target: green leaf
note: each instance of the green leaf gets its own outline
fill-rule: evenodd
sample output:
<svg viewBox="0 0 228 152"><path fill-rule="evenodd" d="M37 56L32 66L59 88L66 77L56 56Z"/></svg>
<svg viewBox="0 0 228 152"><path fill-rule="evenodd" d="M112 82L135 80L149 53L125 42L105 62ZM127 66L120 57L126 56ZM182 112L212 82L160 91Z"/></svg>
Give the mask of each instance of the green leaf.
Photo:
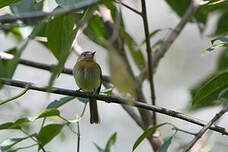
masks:
<svg viewBox="0 0 228 152"><path fill-rule="evenodd" d="M102 90L101 89L100 93L108 95L112 95L113 88L110 88Z"/></svg>
<svg viewBox="0 0 228 152"><path fill-rule="evenodd" d="M64 126L64 124L49 124L42 128L38 135L38 139L42 145L43 146L50 142L53 138L59 134Z"/></svg>
<svg viewBox="0 0 228 152"><path fill-rule="evenodd" d="M217 44L210 47L203 51L204 52L200 55L204 56L207 55L211 52L218 48L223 47L228 47L228 43L219 43L221 44Z"/></svg>
<svg viewBox="0 0 228 152"><path fill-rule="evenodd" d="M192 87L190 91L191 91L191 98L192 98L190 102L191 103L188 108L191 111L199 110L199 109L208 107L215 106L221 103L217 100L219 92L221 91L219 90L213 93L206 98L201 101L201 102L194 104L193 103L193 99L198 91L203 85L209 81L214 77L220 73L221 72L215 72L211 74L206 77L199 82L193 87Z"/></svg>
<svg viewBox="0 0 228 152"><path fill-rule="evenodd" d="M218 105L220 103L217 100L218 95L220 91L215 92L201 102L193 105L192 102L193 97L197 94L196 93L202 86L204 84L217 75L221 72L228 69L228 48L225 49L224 48L219 56L217 63L217 67L215 72L213 72L208 76L204 78L196 84L195 85L195 86L191 88L191 100L190 103L192 104L188 106L189 110L198 110L198 109L207 107L212 106Z"/></svg>
<svg viewBox="0 0 228 152"><path fill-rule="evenodd" d="M115 132L109 139L107 143L106 144L104 151L105 152L110 152L111 150L111 146L113 146L115 144L116 140L117 133Z"/></svg>
<svg viewBox="0 0 228 152"><path fill-rule="evenodd" d="M46 25L47 27L47 22L46 21L42 21L38 23L34 26L34 27L32 32L29 37L31 39L33 39L37 36L46 37L45 33Z"/></svg>
<svg viewBox="0 0 228 152"><path fill-rule="evenodd" d="M54 109L58 108L63 105L76 98L72 96L66 96L68 97L64 97L57 100L55 100L48 105L46 109Z"/></svg>
<svg viewBox="0 0 228 152"><path fill-rule="evenodd" d="M0 106L14 100L22 96L28 91L29 87L28 86L23 90L24 91L19 94L9 99L5 100L1 102L0 101Z"/></svg>
<svg viewBox="0 0 228 152"><path fill-rule="evenodd" d="M0 0L0 8L10 5L19 1L21 0Z"/></svg>
<svg viewBox="0 0 228 152"><path fill-rule="evenodd" d="M4 152L8 150L13 146L18 143L30 137L25 137L23 138L11 138L4 141L0 144L0 150Z"/></svg>
<svg viewBox="0 0 228 152"><path fill-rule="evenodd" d="M173 137L174 136L170 137L161 145L157 151L158 152L167 152L168 149L170 145L173 138Z"/></svg>
<svg viewBox="0 0 228 152"><path fill-rule="evenodd" d="M217 63L217 69L215 70L220 71L222 71L228 69L228 48L224 48L226 49L223 49L221 54L219 56Z"/></svg>
<svg viewBox="0 0 228 152"><path fill-rule="evenodd" d="M141 70L145 67L146 64L145 59L140 49L138 49L139 47L136 42L131 36L132 35L128 34L124 29L121 32L121 36L124 40L124 41L126 44L134 61L138 68Z"/></svg>
<svg viewBox="0 0 228 152"><path fill-rule="evenodd" d="M42 10L43 4L43 2L39 3L35 3L37 2L34 0L20 0L20 1L14 4L10 5L10 8L12 12L16 15L22 13L35 11L39 11Z"/></svg>
<svg viewBox="0 0 228 152"><path fill-rule="evenodd" d="M182 17L189 6L191 2L191 0L183 0L185 1L181 0L165 0L168 4L178 15L178 16Z"/></svg>
<svg viewBox="0 0 228 152"><path fill-rule="evenodd" d="M95 34L93 35L95 36L99 39L100 38L104 39L108 39L108 34L101 18L97 15L96 14L90 22L89 22L87 30L88 29L89 29L91 33L90 33L86 31L84 32L87 33L91 36L91 34Z"/></svg>
<svg viewBox="0 0 228 152"><path fill-rule="evenodd" d="M85 103L85 104L89 102L90 101L86 98L78 97L77 98L80 102Z"/></svg>
<svg viewBox="0 0 228 152"><path fill-rule="evenodd" d="M212 46L216 40L217 42L218 40L225 43L228 43L228 38L226 37L219 37L217 38L216 38L212 40L211 41Z"/></svg>
<svg viewBox="0 0 228 152"><path fill-rule="evenodd" d="M226 12L222 14L222 15L219 19L217 25L215 35L228 34L228 24L227 20L228 16L228 11L226 11Z"/></svg>
<svg viewBox="0 0 228 152"><path fill-rule="evenodd" d="M70 53L70 49L72 45L72 43L76 35L76 30L74 30L75 17L71 14L67 14L69 15L64 15L58 16L48 22L45 32L47 36L48 41L47 44L48 47L56 58L58 59L58 64L57 66L53 68L51 77L49 81L49 87L51 87L56 76L60 74L63 68L67 58Z"/></svg>
<svg viewBox="0 0 228 152"><path fill-rule="evenodd" d="M26 118L21 118L19 119L14 122L9 122L1 124L0 125L0 130L9 129L21 129L20 125L21 126L23 124L30 122L30 120Z"/></svg>
<svg viewBox="0 0 228 152"><path fill-rule="evenodd" d="M104 149L103 149L98 145L95 143L94 144L95 146L99 152L104 152Z"/></svg>
<svg viewBox="0 0 228 152"><path fill-rule="evenodd" d="M202 86L196 93L193 99L193 104L196 104L202 102L202 100L206 99L215 93L218 95L220 91L224 89L224 88L228 86L228 71L224 71L226 72L222 72L208 81L204 84Z"/></svg>
<svg viewBox="0 0 228 152"><path fill-rule="evenodd" d="M160 39L156 41L151 47L151 49L157 48L161 46L163 44L164 40ZM159 50L158 49L158 51L159 51Z"/></svg>
<svg viewBox="0 0 228 152"><path fill-rule="evenodd" d="M3 31L5 35L12 34L9 36L13 36L17 41L17 42L21 42L23 39L23 38L19 30L19 27L15 27L11 28L7 30L5 30Z"/></svg>
<svg viewBox="0 0 228 152"><path fill-rule="evenodd" d="M64 8L68 8L73 6L74 5L78 5L76 4L84 2L89 1L90 2L95 0L56 0L56 3L60 6Z"/></svg>
<svg viewBox="0 0 228 152"><path fill-rule="evenodd" d="M75 19L73 15L71 14L67 15L64 15L58 16L53 19L50 20L47 25L46 30L45 32L48 40L48 47L56 58L60 61L62 57L62 55L69 54L70 49L75 36L76 32L74 29L74 25ZM56 28L53 28L54 27Z"/></svg>
<svg viewBox="0 0 228 152"><path fill-rule="evenodd" d="M163 31L163 29L157 29L155 30L149 34L149 38L151 39L153 37L158 33L161 31ZM145 38L140 44L141 47L146 41Z"/></svg>
<svg viewBox="0 0 228 152"><path fill-rule="evenodd" d="M202 54L204 56L208 54L210 52L218 48L223 47L228 47L228 38L226 37L219 37L217 38L216 38L212 40L211 41L212 46L204 51ZM220 41L224 43L215 44L214 46L214 42L216 41Z"/></svg>
<svg viewBox="0 0 228 152"><path fill-rule="evenodd" d="M228 112L228 99L225 103L225 105L227 109Z"/></svg>
<svg viewBox="0 0 228 152"><path fill-rule="evenodd" d="M219 92L217 99L220 100L224 100L222 99L228 100L226 99L228 96L228 87L226 88L225 88Z"/></svg>
<svg viewBox="0 0 228 152"><path fill-rule="evenodd" d="M107 40L111 38L112 33L108 30L103 22L102 18L98 15L93 15L93 18L89 20L89 22L88 26L84 29L83 33L91 40L97 44L108 50L106 45L103 42L103 40ZM113 1L101 0L99 2L99 4L105 5L111 12L112 17L115 21L116 17L116 7L113 3ZM78 21L82 20L85 16L89 16L86 14L90 14L86 11L82 12L84 13L77 14L77 17L76 21L78 25L79 24ZM121 26L122 24L122 16L121 18Z"/></svg>
<svg viewBox="0 0 228 152"><path fill-rule="evenodd" d="M198 8L193 17L193 18L195 18L190 21L195 21L198 23L201 33L206 27L206 25L209 15L211 12L219 10L219 12L223 12L221 13L227 12L228 3L226 0L212 5L210 4L202 5ZM177 13L179 17L182 17L190 5L191 4L191 0L166 0L166 1L171 8ZM225 17L221 19L223 20L221 21L220 21L216 24L222 24L226 21ZM224 32L222 29L221 33ZM226 24L225 22L224 26Z"/></svg>
<svg viewBox="0 0 228 152"><path fill-rule="evenodd" d="M115 133L111 135L111 136L108 140L106 144L105 149L103 149L98 145L95 143L94 144L99 152L111 152L111 146L113 146L116 142L116 138L117 134L115 131Z"/></svg>
<svg viewBox="0 0 228 152"><path fill-rule="evenodd" d="M42 112L38 115L36 116L34 120L37 119L48 117L53 116L59 116L60 114L59 110L57 109L46 109L46 110Z"/></svg>
<svg viewBox="0 0 228 152"><path fill-rule="evenodd" d="M138 147L138 146L147 136L151 134L155 131L156 131L156 129L168 123L162 123L162 124L154 126L150 128L143 132L143 133L136 141L133 146L132 152Z"/></svg>
<svg viewBox="0 0 228 152"><path fill-rule="evenodd" d="M26 47L28 43L28 39L18 51L16 48L14 48L8 51L5 51L8 53L14 55L14 58L9 60L6 60L0 59L0 77L8 78L12 78L13 75L17 67L19 59L22 53ZM1 89L3 85L0 82L0 89Z"/></svg>

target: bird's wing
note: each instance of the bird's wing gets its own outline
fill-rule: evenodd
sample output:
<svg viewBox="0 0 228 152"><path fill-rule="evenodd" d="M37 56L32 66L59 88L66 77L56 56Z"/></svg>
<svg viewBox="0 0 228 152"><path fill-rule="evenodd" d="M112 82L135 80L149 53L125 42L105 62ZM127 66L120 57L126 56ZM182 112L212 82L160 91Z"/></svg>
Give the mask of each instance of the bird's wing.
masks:
<svg viewBox="0 0 228 152"><path fill-rule="evenodd" d="M96 91L97 94L99 94L101 88L102 80L102 72L101 68L99 64L97 64L98 67L100 71L100 78L101 82L100 80L100 85Z"/></svg>

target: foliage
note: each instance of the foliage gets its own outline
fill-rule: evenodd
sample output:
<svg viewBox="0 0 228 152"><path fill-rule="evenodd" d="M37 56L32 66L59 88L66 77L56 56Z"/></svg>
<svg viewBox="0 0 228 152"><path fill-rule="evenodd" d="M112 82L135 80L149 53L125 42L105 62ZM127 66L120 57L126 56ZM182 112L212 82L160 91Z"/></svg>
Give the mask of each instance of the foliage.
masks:
<svg viewBox="0 0 228 152"><path fill-rule="evenodd" d="M139 72L143 71L148 63L145 58L144 49L145 39L138 43L127 31L127 25L117 4L121 1L93 0L56 0L57 6L50 14L42 11L45 5L44 0L0 0L0 8L4 8L9 7L10 13L0 16L0 20L5 17L10 17L0 22L0 32L16 39L17 46L3 52L12 55L12 58L5 58L0 55L0 78L12 78L18 66L21 57L28 44L32 41L38 42L52 53L58 63L51 70L51 75L49 81L50 88L63 70L66 62L78 33L80 31L92 41L106 50L109 58L109 67L111 75L111 88L102 90L100 93L107 95L112 95L114 87L124 98L130 99L128 104L134 105L135 99L139 100L143 100L144 96L136 89L142 89L143 84L138 84L137 78L131 70L132 66L131 63L136 67ZM228 1L224 0L209 0L202 4L197 10L190 22L197 24L202 34L206 30L211 13L217 13L218 15L215 25L215 30L210 32L211 40L211 46L202 52L203 57L204 56L219 48L223 49L218 60L216 70L196 84L190 90L191 93L190 110L196 110L210 106L218 106L225 99L227 107L228 70L227 72L228 62L228 24L227 20L228 16ZM0 151L16 151L34 146L38 146L38 150L43 150L45 146L60 134L66 125L80 140L79 126L81 118L83 117L84 109L81 115L76 117L75 120L69 120L63 117L59 108L75 99L86 106L88 99L84 98L69 96L65 96L51 102L45 109L35 116L31 117L19 117L15 121L11 121L0 124L0 130L14 130L18 132L22 132L27 136L19 137L12 137L1 142L0 147ZM191 4L191 0L164 0L178 16L182 17ZM157 49L162 45L166 37L155 41L155 36L168 29L157 29L148 33L152 45L150 46L154 55L161 50ZM133 146L132 151L136 149L142 141L151 135L156 129L168 123L163 123L149 128L144 130L142 134L135 142ZM114 133L107 141L105 148L102 148L96 144L95 145L98 151L103 152L110 152L112 146L116 143L117 133ZM29 125L39 121L37 120L42 120L41 127L32 133L26 132L25 125ZM170 136L157 150L157 152L166 152L171 144L174 136ZM4 106L27 93L29 85L25 90L18 95L0 102L0 106ZM23 37L22 28L21 26L25 26L33 30L28 37ZM21 141L26 141L31 138L35 143L27 147L20 146ZM106 15L110 12L110 18L106 19L100 11L101 7L107 8ZM78 133L71 128L72 123L77 123L78 127ZM53 122L45 123L54 117L61 121L60 123ZM27 17L32 13L36 14L32 17ZM11 20L17 16L18 21ZM45 41L40 41L39 37L47 40ZM75 11L78 6L83 6L83 7ZM4 86L0 83L0 89ZM19 144L18 148L14 147Z"/></svg>
<svg viewBox="0 0 228 152"><path fill-rule="evenodd" d="M215 1L210 0L205 2L207 3L205 4L200 6L197 10L192 20L192 22L196 22L199 26L198 27L200 28L201 32L205 31L207 23L208 23L209 15L214 12L218 10L220 14L221 12L221 16L216 24L216 31L211 35L215 36L220 35L227 34L228 30L227 25L228 24L225 17L227 16L227 13L228 1L224 0L226 1L215 0ZM189 6L190 6L191 0L184 0L186 1L178 0L166 0L166 1L169 5L178 15L178 16L182 17Z"/></svg>
<svg viewBox="0 0 228 152"><path fill-rule="evenodd" d="M152 127L144 131L142 135L137 139L133 146L132 152L133 151L134 151L143 140L148 136L152 134L160 127L166 124L167 123L165 123L155 126Z"/></svg>
<svg viewBox="0 0 228 152"><path fill-rule="evenodd" d="M212 46L206 49L202 54L204 57L206 55L212 51L218 48L223 47L228 47L228 38L226 37L218 37L218 38L211 40L211 42ZM215 41L219 41L223 43L214 44Z"/></svg>
<svg viewBox="0 0 228 152"><path fill-rule="evenodd" d="M189 107L191 111L192 110L198 110L202 108L209 107L217 105L220 105L221 103L218 99L217 101L220 92L225 88L227 88L227 84L226 86L225 83L227 80L226 76L224 79L222 78L225 73L228 73L226 72L228 65L228 49L226 48L224 49L223 49L218 59L217 64L216 70L196 84L191 90L191 94L192 100L189 102L193 104ZM211 91L205 91L209 89Z"/></svg>
<svg viewBox="0 0 228 152"><path fill-rule="evenodd" d="M104 149L103 149L95 143L94 143L96 147L99 152L111 152L111 147L116 143L116 139L117 133L116 132L113 134L112 135L108 140Z"/></svg>

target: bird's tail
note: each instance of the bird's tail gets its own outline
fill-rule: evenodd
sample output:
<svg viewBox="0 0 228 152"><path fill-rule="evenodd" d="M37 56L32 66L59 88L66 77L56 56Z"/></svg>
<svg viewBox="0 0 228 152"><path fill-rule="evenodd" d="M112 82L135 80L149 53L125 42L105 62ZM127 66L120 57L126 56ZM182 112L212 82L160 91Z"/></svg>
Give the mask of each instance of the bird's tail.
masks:
<svg viewBox="0 0 228 152"><path fill-rule="evenodd" d="M91 99L89 100L90 112L90 122L91 124L96 123L96 124L100 122L98 110L97 101L93 99Z"/></svg>

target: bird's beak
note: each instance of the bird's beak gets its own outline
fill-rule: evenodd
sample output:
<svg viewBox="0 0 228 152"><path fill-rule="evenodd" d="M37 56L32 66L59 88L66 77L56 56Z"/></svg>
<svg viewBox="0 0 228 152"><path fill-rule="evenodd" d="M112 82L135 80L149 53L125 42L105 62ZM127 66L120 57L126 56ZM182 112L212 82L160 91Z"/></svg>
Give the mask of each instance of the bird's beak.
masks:
<svg viewBox="0 0 228 152"><path fill-rule="evenodd" d="M96 52L95 50L94 52L92 52L93 57L94 56Z"/></svg>

